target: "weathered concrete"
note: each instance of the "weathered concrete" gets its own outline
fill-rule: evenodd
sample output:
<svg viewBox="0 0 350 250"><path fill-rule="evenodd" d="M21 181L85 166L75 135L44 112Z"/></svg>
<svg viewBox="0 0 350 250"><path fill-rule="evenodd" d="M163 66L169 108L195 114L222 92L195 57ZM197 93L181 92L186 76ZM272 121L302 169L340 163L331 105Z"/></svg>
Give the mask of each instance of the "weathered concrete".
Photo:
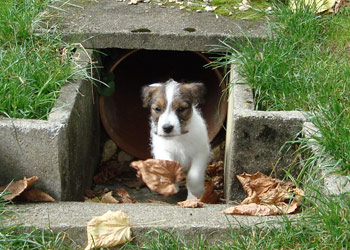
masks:
<svg viewBox="0 0 350 250"><path fill-rule="evenodd" d="M23 223L24 226L29 227L35 226L36 228L48 229L58 232L66 232L75 242L74 249L79 249L87 245L87 235L86 230L87 222L95 216L100 216L109 210L114 211L120 210L126 213L130 218L131 228L135 243L142 243L142 238L152 229L163 229L174 233L178 233L188 240L192 240L197 239L200 234L210 242L230 240L230 233L244 226L252 226L260 223L260 226L267 225L264 223L275 221L271 225L278 226L278 221L282 219L280 216L260 217L252 216L229 216L218 213L230 205L207 205L203 208L182 208L176 205L140 204L142 203L130 204L112 204L73 202L61 202L54 204L38 204L20 205L16 207L16 212L19 212L19 218L9 221L10 224Z"/></svg>
<svg viewBox="0 0 350 250"><path fill-rule="evenodd" d="M320 146L315 142L314 136L321 136L320 131L315 127L313 123L309 122L305 122L303 125L303 137L310 138L308 142L309 150L317 155L323 155L317 159L317 169L313 169L314 173L311 173L310 176L316 176L316 180L312 180L316 185L315 181L317 180L320 187L320 191L327 195L334 195L345 194L349 195L350 189L350 176L348 175L339 174L341 171L340 167L334 167L335 163L334 158L324 152L322 152ZM312 189L311 192L315 192Z"/></svg>
<svg viewBox="0 0 350 250"><path fill-rule="evenodd" d="M12 180L23 179L24 176L39 176L36 186L48 193L58 200L82 200L85 189L91 185L92 176L99 159L99 124L98 111L93 99L97 97L93 92L93 87L90 81L78 81L65 85L62 89L59 98L49 116L47 121L41 120L8 119L0 118L0 168L0 186L8 183ZM86 64L90 61L81 51L81 63Z"/></svg>
<svg viewBox="0 0 350 250"><path fill-rule="evenodd" d="M90 1L72 0L65 6L59 6L66 11L59 11L60 28L64 33L65 39L81 43L88 48L108 48L141 49L193 51L207 51L212 48L210 46L219 44L219 40L223 40L229 37L235 39L243 39L246 34L251 40L266 38L266 26L264 21L250 21L238 20L234 21L229 18L218 16L212 13L197 13L179 10L178 8L163 8L155 4L147 3L140 3L137 5L130 5L126 2L121 2L108 0ZM189 28L194 29L193 33L185 30Z"/></svg>
<svg viewBox="0 0 350 250"><path fill-rule="evenodd" d="M265 174L276 176L280 178L284 176L286 170L290 169L295 160L294 150L284 146L286 142L294 140L299 135L303 128L303 124L306 120L301 112L293 111L276 111L272 112L258 111L254 110L254 102L251 88L245 84L234 84L230 90L229 104L227 126L225 160L225 197L234 200L240 200L246 195L236 177L236 175L244 172L252 174L259 171ZM243 81L233 69L231 72L231 83L242 83ZM297 167L292 169L292 173L297 174L299 170Z"/></svg>

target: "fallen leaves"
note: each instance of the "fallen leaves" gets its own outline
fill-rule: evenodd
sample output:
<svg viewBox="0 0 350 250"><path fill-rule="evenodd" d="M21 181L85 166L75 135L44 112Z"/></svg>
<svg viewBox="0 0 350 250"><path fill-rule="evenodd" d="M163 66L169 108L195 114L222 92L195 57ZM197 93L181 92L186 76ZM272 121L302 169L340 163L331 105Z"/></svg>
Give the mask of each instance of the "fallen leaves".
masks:
<svg viewBox="0 0 350 250"><path fill-rule="evenodd" d="M34 202L56 202L54 201L56 200L46 193L38 189L32 188L33 189L28 189L23 191L23 192L20 196L21 200L29 201Z"/></svg>
<svg viewBox="0 0 350 250"><path fill-rule="evenodd" d="M49 195L38 189L31 188L35 182L39 179L36 175L32 177L28 178L25 177L21 180L15 181L11 183L8 185L0 187L0 192L4 191L9 194L4 195L3 198L5 200L12 200L18 197L20 199L26 201L34 201L51 202L55 202L55 199L54 199Z"/></svg>
<svg viewBox="0 0 350 250"><path fill-rule="evenodd" d="M121 188L117 191L117 195L121 198L121 203L134 203L136 202L135 198L134 198L131 196L129 194L126 190Z"/></svg>
<svg viewBox="0 0 350 250"><path fill-rule="evenodd" d="M211 181L207 181L205 184L205 191L201 198L200 199L201 202L208 204L213 204L217 203L217 202L220 198L221 194L220 194L214 190L215 187L213 182Z"/></svg>
<svg viewBox="0 0 350 250"><path fill-rule="evenodd" d="M129 194L125 189L121 188L116 191L116 195L114 197L113 195L113 191L105 192L107 191L102 190L96 191L90 190L86 190L85 195L85 202L96 202L117 204L118 203L136 203L136 199Z"/></svg>
<svg viewBox="0 0 350 250"><path fill-rule="evenodd" d="M259 172L254 174L249 174L245 173L236 176L249 196L243 200L240 205L228 208L220 213L230 214L251 215L260 216L284 214L289 214L295 212L300 205L304 192L300 189L294 186L291 181L283 181L269 177Z"/></svg>
<svg viewBox="0 0 350 250"><path fill-rule="evenodd" d="M190 199L192 200L187 200L176 203L181 207L184 208L203 208L203 202L202 202L198 199Z"/></svg>
<svg viewBox="0 0 350 250"><path fill-rule="evenodd" d="M106 165L102 168L98 174L93 177L93 180L95 184L104 184L109 183L115 178L121 175L122 171L121 168L120 163L113 161L106 163Z"/></svg>
<svg viewBox="0 0 350 250"><path fill-rule="evenodd" d="M242 0L242 1L239 6L238 9L241 11L246 11L252 8L253 7L249 4L249 0Z"/></svg>
<svg viewBox="0 0 350 250"><path fill-rule="evenodd" d="M120 211L109 211L101 216L94 217L88 222L87 226L87 230L88 244L85 249L86 250L97 248L113 247L124 243L131 240L131 235L130 220L128 216L124 212Z"/></svg>
<svg viewBox="0 0 350 250"><path fill-rule="evenodd" d="M111 191L107 193L103 195L102 194L101 201L103 203L107 203L116 204L120 202L114 197L113 197L112 193L114 192Z"/></svg>
<svg viewBox="0 0 350 250"><path fill-rule="evenodd" d="M301 6L305 5L306 6L315 7L316 11L316 13L332 13L337 14L337 13L341 7L345 4L346 6L346 1L344 0L303 0L302 2L298 0L290 0L289 5L290 8L294 11Z"/></svg>
<svg viewBox="0 0 350 250"><path fill-rule="evenodd" d="M149 160L141 161L143 160L131 162L130 166L137 170L137 176L142 179L145 183L150 189L159 193L164 196L168 196L174 194L178 192L174 184L181 181L183 178L183 174L181 165L177 162L164 160L152 159L147 159Z"/></svg>

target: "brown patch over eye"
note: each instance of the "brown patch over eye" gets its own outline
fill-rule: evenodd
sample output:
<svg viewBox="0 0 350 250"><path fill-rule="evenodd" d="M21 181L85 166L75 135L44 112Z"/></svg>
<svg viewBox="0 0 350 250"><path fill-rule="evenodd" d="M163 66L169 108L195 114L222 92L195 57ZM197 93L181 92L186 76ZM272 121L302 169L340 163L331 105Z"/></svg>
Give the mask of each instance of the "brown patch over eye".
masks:
<svg viewBox="0 0 350 250"><path fill-rule="evenodd" d="M166 99L163 97L158 97L158 99L155 98L155 102L151 104L151 113L152 117L155 122L158 122L159 117L164 111L166 107Z"/></svg>
<svg viewBox="0 0 350 250"><path fill-rule="evenodd" d="M184 123L189 120L192 114L192 103L189 101L185 101L181 99L182 100L174 100L172 105L172 109L175 110L176 113L179 119L180 123Z"/></svg>
<svg viewBox="0 0 350 250"><path fill-rule="evenodd" d="M182 95L191 100L191 102L196 103L202 103L205 92L205 87L203 83L188 83L181 85L181 87L180 87Z"/></svg>

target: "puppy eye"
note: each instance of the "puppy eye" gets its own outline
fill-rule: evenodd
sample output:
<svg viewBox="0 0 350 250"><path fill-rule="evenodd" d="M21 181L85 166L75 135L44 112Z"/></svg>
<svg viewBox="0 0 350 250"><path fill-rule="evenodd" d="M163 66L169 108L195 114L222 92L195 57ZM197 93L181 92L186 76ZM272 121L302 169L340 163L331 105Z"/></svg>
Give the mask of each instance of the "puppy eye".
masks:
<svg viewBox="0 0 350 250"><path fill-rule="evenodd" d="M175 111L180 112L182 112L186 109L184 107L180 107Z"/></svg>
<svg viewBox="0 0 350 250"><path fill-rule="evenodd" d="M155 107L153 108L156 113L157 113L161 112L161 108L157 106L158 107Z"/></svg>

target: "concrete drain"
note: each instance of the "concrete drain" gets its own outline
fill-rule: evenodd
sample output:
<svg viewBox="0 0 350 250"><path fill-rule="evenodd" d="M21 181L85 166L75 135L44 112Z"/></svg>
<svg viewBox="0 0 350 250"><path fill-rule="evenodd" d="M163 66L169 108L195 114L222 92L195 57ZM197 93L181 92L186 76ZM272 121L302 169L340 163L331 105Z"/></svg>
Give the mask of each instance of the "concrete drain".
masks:
<svg viewBox="0 0 350 250"><path fill-rule="evenodd" d="M223 150L221 146L225 136L218 136L226 119L227 103L224 94L225 85L220 71L205 67L210 61L206 56L198 52L160 51L110 49L103 51L106 56L100 59L104 66L114 77L114 93L100 97L100 110L101 118L106 134L118 145L119 151L111 160L102 164L100 168L100 173L96 176L95 185L95 193L100 194L102 189L108 190L108 187L103 188L103 176L111 172L123 173L114 177L118 179L120 183L114 181L112 189L125 188L142 202L155 199L155 195L147 190L137 186L137 193L131 186L142 185L136 181L135 172L128 166L130 161L120 161L120 154L128 154L130 158L145 159L150 158L149 119L149 110L142 107L140 94L142 86L153 83L164 82L170 78L182 82L203 82L206 88L205 102L200 108L207 123L210 140L215 141L216 157L213 161L216 165L221 160L220 170L222 170L219 177L216 173L213 165L210 173L215 179L216 186L223 194ZM182 184L182 190L178 196L164 199L158 195L159 200L172 202L183 200L187 192Z"/></svg>

